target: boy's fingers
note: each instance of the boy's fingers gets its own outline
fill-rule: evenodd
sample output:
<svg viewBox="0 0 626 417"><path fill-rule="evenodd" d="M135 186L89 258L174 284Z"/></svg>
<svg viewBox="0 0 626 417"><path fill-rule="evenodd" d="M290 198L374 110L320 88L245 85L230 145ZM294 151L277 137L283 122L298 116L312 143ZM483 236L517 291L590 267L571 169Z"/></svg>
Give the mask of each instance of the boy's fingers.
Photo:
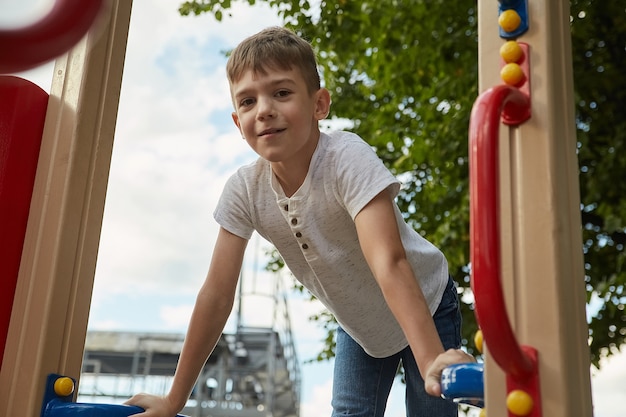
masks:
<svg viewBox="0 0 626 417"><path fill-rule="evenodd" d="M122 404L127 405L139 407L144 409L144 411L146 407L144 403L145 402L144 400L146 396L145 394L137 394L132 397ZM144 412L140 412L142 413L133 414L133 416L139 417L143 416L147 413Z"/></svg>
<svg viewBox="0 0 626 417"><path fill-rule="evenodd" d="M438 356L429 368L424 379L425 383L425 389L428 394L435 396L441 396L441 388L440 381L443 370L448 366L459 363L476 362L474 357L459 349L449 349L448 351Z"/></svg>
<svg viewBox="0 0 626 417"><path fill-rule="evenodd" d="M437 397L441 396L441 386L439 382L438 383L438 378L429 378L425 383L425 387L426 391L429 395Z"/></svg>

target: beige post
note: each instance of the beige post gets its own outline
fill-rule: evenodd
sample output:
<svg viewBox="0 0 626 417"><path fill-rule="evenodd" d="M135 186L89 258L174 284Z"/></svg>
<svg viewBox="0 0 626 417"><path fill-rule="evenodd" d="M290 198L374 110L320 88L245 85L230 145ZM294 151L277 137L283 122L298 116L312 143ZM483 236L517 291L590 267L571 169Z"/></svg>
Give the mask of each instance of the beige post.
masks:
<svg viewBox="0 0 626 417"><path fill-rule="evenodd" d="M3 364L0 375L0 414L9 417L36 417L40 414L46 378L49 373L58 373L78 378L80 374L110 163L131 9L131 0L109 0L100 20L79 44L56 62L25 241Z"/></svg>
<svg viewBox="0 0 626 417"><path fill-rule="evenodd" d="M574 112L574 103L568 1L528 0L530 21L529 31L516 40L530 45L531 97L532 115L530 120L515 129L501 125L500 134L502 277L509 316L520 344L529 345L537 349L539 354L542 413L543 417L592 417L588 338L585 311L585 294ZM479 5L479 83L481 92L501 83L499 47L505 42L498 33L498 3L494 0L480 0ZM506 416L504 375L488 355L486 362L485 386L487 416Z"/></svg>

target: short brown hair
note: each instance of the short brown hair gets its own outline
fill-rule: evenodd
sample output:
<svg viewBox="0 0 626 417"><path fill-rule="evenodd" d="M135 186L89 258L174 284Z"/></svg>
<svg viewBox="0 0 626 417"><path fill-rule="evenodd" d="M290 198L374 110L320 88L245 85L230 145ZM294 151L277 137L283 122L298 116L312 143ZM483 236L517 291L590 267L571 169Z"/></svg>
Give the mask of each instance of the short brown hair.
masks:
<svg viewBox="0 0 626 417"><path fill-rule="evenodd" d="M228 60L226 67L228 79L231 84L239 80L248 69L256 73L264 74L267 68L290 70L294 67L300 70L310 93L314 92L320 89L320 81L315 54L310 44L291 30L281 27L269 27L243 40L232 52Z"/></svg>

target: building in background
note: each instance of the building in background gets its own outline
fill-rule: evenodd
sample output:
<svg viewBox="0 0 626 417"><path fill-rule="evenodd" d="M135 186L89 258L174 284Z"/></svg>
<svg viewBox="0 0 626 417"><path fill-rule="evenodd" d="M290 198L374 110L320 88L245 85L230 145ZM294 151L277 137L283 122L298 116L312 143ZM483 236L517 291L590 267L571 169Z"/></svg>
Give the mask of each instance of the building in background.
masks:
<svg viewBox="0 0 626 417"><path fill-rule="evenodd" d="M229 334L223 334L200 375L190 399L182 413L194 417L298 417L300 398L300 369L292 333L287 303L281 283L281 278L277 273L273 290L264 295L253 281L251 291L245 292L243 283L239 288L236 331ZM105 403L121 403L137 392L149 392L155 394L164 394L169 390L184 339L184 334L95 331L89 331L87 335L78 395L79 402ZM245 326L242 306L255 306L254 317L270 314L268 326ZM271 307L265 308L259 303L245 303L255 297L268 299Z"/></svg>

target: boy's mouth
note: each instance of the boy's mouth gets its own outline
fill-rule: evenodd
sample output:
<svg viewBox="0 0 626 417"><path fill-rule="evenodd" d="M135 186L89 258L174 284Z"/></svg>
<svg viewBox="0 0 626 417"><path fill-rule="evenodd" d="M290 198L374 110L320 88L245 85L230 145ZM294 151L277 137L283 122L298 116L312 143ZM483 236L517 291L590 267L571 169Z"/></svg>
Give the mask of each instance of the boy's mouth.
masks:
<svg viewBox="0 0 626 417"><path fill-rule="evenodd" d="M285 130L283 127L283 129L277 128L270 128L272 129L267 129L259 133L258 136L265 136L274 134L279 133Z"/></svg>

